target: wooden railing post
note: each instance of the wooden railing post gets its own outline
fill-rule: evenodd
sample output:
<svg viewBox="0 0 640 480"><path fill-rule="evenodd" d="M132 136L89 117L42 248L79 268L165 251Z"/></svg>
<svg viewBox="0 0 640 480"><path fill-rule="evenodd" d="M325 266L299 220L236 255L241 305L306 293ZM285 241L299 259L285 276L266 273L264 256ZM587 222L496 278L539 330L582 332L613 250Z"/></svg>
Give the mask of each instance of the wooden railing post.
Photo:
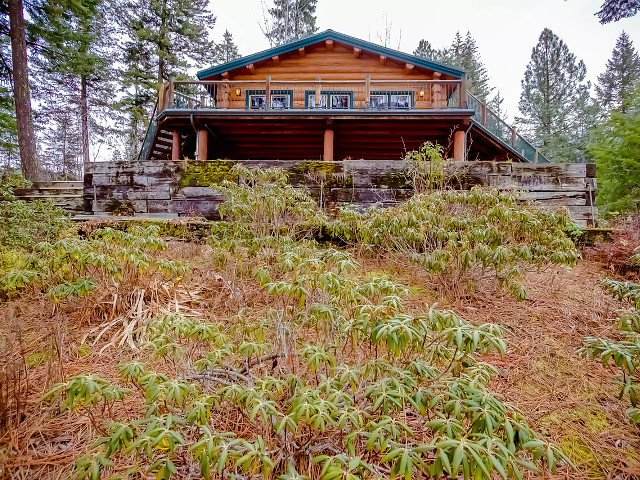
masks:
<svg viewBox="0 0 640 480"><path fill-rule="evenodd" d="M157 113L161 113L165 108L165 85L161 84L158 89L158 104Z"/></svg>
<svg viewBox="0 0 640 480"><path fill-rule="evenodd" d="M317 81L315 91L315 104L314 108L318 109L321 108L321 78L317 76Z"/></svg>
<svg viewBox="0 0 640 480"><path fill-rule="evenodd" d="M223 87L223 108L228 109L229 107L229 93L230 89L229 85L228 80L224 80Z"/></svg>
<svg viewBox="0 0 640 480"><path fill-rule="evenodd" d="M511 146L515 148L517 136L517 132L515 127L512 127L511 144Z"/></svg>
<svg viewBox="0 0 640 480"><path fill-rule="evenodd" d="M466 77L463 76L459 87L459 108L462 109L467 108L467 98Z"/></svg>
<svg viewBox="0 0 640 480"><path fill-rule="evenodd" d="M481 106L481 124L482 126L486 126L487 124L487 108L486 104L482 103Z"/></svg>
<svg viewBox="0 0 640 480"><path fill-rule="evenodd" d="M271 76L267 74L266 78L265 93L265 101L266 103L265 107L268 111L271 107Z"/></svg>
<svg viewBox="0 0 640 480"><path fill-rule="evenodd" d="M366 75L365 80L365 108L368 109L371 107L370 102L371 82L371 75Z"/></svg>
<svg viewBox="0 0 640 480"><path fill-rule="evenodd" d="M534 158L534 163L537 164L538 164L539 160L539 151L536 147Z"/></svg>
<svg viewBox="0 0 640 480"><path fill-rule="evenodd" d="M167 108L173 108L174 104L175 85L174 80L175 79L171 78L169 80L167 99L166 109Z"/></svg>

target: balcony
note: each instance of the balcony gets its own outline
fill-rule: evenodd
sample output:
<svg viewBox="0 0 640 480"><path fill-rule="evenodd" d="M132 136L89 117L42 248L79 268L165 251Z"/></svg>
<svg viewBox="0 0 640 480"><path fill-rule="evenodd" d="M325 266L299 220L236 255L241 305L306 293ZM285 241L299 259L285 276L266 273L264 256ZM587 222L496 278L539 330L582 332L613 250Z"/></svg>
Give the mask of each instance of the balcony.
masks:
<svg viewBox="0 0 640 480"><path fill-rule="evenodd" d="M374 80L324 81L272 81L267 79L258 81L171 81L159 91L159 112L169 109L190 110L236 110L259 111L302 110L334 110L389 111L467 109L467 95L463 80L432 80L410 81Z"/></svg>

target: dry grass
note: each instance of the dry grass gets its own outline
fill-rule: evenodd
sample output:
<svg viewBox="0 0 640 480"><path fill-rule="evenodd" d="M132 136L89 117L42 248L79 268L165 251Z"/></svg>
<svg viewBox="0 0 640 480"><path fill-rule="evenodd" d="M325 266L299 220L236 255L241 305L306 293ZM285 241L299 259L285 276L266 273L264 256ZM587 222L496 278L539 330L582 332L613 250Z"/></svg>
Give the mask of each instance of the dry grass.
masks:
<svg viewBox="0 0 640 480"><path fill-rule="evenodd" d="M40 396L55 382L80 372L94 372L108 379L117 380L116 366L132 358L131 349L119 344L127 323L137 316L141 318L176 309L213 321L231 322L239 309L250 304L256 313L269 307L268 300L255 281L234 264L227 263L223 270L216 268L207 246L176 242L163 255L197 267L177 289L168 291L159 281L136 300L136 288L106 286L88 297L75 300L54 311L37 291L0 305L0 338L3 342L0 357L1 389L7 412L0 427L0 478L23 479L68 479L71 465L99 435L86 417L74 413L57 415L56 408L40 404ZM625 419L626 401L618 401L612 371L575 354L584 336L610 336L614 326L613 313L620 306L600 289L599 281L608 274L602 263L586 260L571 271L556 269L528 275L529 300L517 302L508 294L492 289L457 299L449 299L433 290L419 270L388 261L359 258L366 276L385 275L410 287L412 304L417 307L437 300L441 307L451 308L473 323L493 322L510 328L506 338L509 348L506 356L488 358L501 372L491 385L524 413L534 428L563 448L576 464L577 470L561 469L554 478L590 479L603 478L633 478L640 470L640 442L637 428L628 425ZM137 406L132 398L119 407L118 417L132 417ZM149 365L159 371L171 370L170 364ZM111 325L95 345L93 340L99 332ZM118 342L101 351L119 333Z"/></svg>

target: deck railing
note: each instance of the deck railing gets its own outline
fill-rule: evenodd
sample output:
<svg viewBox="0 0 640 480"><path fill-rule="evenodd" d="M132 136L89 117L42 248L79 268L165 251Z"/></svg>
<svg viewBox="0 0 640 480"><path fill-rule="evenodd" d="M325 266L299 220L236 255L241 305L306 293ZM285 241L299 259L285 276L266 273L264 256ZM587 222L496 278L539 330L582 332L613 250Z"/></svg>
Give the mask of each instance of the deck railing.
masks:
<svg viewBox="0 0 640 480"><path fill-rule="evenodd" d="M463 80L424 80L420 81L366 80L332 81L323 80L311 81L274 81L268 79L256 81L172 81L160 91L160 111L167 109L232 109L265 110L334 109L375 110L448 109L467 108L467 97Z"/></svg>
<svg viewBox="0 0 640 480"><path fill-rule="evenodd" d="M468 93L468 108L474 111L472 118L490 133L504 143L510 146L524 158L533 163L549 163L548 159L535 147L521 135L517 131L514 127L510 126L495 113L484 103L472 94Z"/></svg>

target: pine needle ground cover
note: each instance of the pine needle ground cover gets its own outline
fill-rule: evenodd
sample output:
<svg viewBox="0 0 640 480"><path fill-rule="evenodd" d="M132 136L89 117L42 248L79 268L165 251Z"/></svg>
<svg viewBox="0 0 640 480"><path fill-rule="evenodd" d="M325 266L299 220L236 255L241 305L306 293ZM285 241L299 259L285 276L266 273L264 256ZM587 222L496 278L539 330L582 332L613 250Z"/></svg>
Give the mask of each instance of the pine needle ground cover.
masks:
<svg viewBox="0 0 640 480"><path fill-rule="evenodd" d="M155 227L97 228L81 238L67 232L25 248L6 245L2 251L0 330L3 339L0 408L0 475L9 478L321 478L325 479L394 478L630 478L639 469L637 427L631 426L612 371L579 354L585 337L606 338L615 333L614 311L619 305L599 284L604 275L596 261L582 261L566 237L566 219L480 190L457 199L442 193L400 208L396 217L413 227L391 238L380 233L388 213L373 211L361 218L349 210L330 218L283 181L279 172L243 172L246 183L217 186L225 192L224 221L212 225L212 234L204 243L166 240ZM439 221L432 230L418 228L414 216L440 207L455 224ZM535 224L546 225L547 236L525 232ZM449 288L457 278L463 287Z"/></svg>

